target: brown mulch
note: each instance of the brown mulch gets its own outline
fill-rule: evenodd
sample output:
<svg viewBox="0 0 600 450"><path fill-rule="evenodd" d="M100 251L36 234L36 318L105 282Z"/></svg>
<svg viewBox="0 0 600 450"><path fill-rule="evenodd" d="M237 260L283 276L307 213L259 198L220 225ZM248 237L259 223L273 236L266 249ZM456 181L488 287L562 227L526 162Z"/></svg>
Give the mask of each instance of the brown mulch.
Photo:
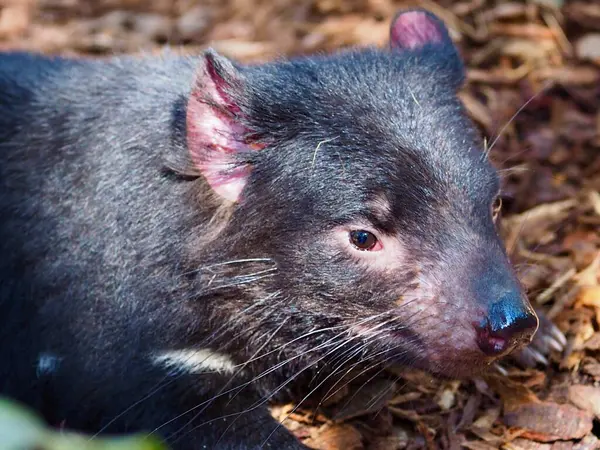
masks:
<svg viewBox="0 0 600 450"><path fill-rule="evenodd" d="M341 390L318 412L279 405L272 412L289 428L309 446L320 449L497 449L600 449L600 1L531 0L527 1L257 0L0 0L0 50L19 49L74 55L101 55L156 50L167 44L195 53L209 45L240 61L261 61L280 56L332 50L346 45L384 44L390 19L399 8L417 5L430 9L446 21L468 64L468 83L460 96L488 140L490 154L504 175L503 230L509 249L532 301L543 307L569 340L565 354L552 354L548 369L521 370L508 361L503 365L507 372L467 382L443 381L410 370Z"/></svg>

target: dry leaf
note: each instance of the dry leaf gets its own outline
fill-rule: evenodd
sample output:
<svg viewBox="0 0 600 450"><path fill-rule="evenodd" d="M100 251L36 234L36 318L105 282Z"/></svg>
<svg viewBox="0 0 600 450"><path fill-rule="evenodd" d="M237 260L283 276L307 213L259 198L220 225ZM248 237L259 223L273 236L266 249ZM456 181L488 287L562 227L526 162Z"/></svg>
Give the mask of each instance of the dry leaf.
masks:
<svg viewBox="0 0 600 450"><path fill-rule="evenodd" d="M573 385L568 388L568 393L569 399L574 405L595 415L600 420L600 387L589 386L585 385Z"/></svg>
<svg viewBox="0 0 600 450"><path fill-rule="evenodd" d="M491 375L486 377L486 381L501 398L503 403L504 412L516 410L524 405L531 404L540 403L540 401L536 395L528 388L521 383L517 383L505 377L497 375Z"/></svg>
<svg viewBox="0 0 600 450"><path fill-rule="evenodd" d="M590 433L593 427L593 415L568 404L559 404L550 402L527 403L512 409L504 414L503 421L508 426L523 429L522 437L543 442L549 442L559 440L580 439Z"/></svg>
<svg viewBox="0 0 600 450"><path fill-rule="evenodd" d="M348 425L325 425L315 431L311 437L302 442L310 448L321 450L336 450L340 449L347 450L363 450L364 446L362 442L362 436L355 427Z"/></svg>
<svg viewBox="0 0 600 450"><path fill-rule="evenodd" d="M585 60L600 60L600 34L596 33L591 33L586 35L579 39L576 45L576 49L578 57Z"/></svg>

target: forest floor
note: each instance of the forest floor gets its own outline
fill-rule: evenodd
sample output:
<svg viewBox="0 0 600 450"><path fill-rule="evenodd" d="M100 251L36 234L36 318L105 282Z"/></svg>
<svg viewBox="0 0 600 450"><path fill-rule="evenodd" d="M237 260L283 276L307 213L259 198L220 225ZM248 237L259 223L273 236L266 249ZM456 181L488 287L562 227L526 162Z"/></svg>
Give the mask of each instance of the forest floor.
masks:
<svg viewBox="0 0 600 450"><path fill-rule="evenodd" d="M418 5L434 11L446 22L468 65L468 79L460 98L490 144L490 156L503 172L503 230L507 247L531 298L566 335L568 342L565 353L551 353L549 366L524 371L508 360L502 365L506 371L470 381L441 381L414 370L383 374L364 385L348 384L319 411L297 409L289 405L274 407L273 413L306 444L317 449L497 449L600 449L600 7L599 1L526 0L522 1L271 0L0 0L0 50L23 49L55 54L99 56L160 50L166 43L185 52L198 52L209 45L226 55L244 62L258 62L282 56L334 50L349 45L385 45L391 18L399 8Z"/></svg>

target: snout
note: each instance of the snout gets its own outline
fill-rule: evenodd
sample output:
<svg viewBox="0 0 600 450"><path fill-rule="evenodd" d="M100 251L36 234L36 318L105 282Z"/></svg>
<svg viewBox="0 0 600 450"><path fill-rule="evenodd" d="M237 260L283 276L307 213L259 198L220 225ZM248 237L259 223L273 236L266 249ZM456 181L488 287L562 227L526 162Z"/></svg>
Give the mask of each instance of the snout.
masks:
<svg viewBox="0 0 600 450"><path fill-rule="evenodd" d="M539 324L537 316L527 300L518 289L510 292L506 292L490 304L486 315L478 322L474 324L478 346L485 355L492 357L500 357L510 352L516 348L528 344L537 330Z"/></svg>

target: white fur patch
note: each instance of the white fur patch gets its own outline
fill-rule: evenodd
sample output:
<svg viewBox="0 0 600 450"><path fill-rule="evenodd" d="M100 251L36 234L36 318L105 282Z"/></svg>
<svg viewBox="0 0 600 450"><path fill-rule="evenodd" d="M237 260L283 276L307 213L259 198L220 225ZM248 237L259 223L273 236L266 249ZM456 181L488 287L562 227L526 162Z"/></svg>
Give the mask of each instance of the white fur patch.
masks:
<svg viewBox="0 0 600 450"><path fill-rule="evenodd" d="M49 375L57 371L61 362L61 358L51 353L41 353L38 357L38 362L36 368L36 375L39 377L46 375Z"/></svg>
<svg viewBox="0 0 600 450"><path fill-rule="evenodd" d="M214 351L209 349L187 349L183 350L178 350L161 352L153 356L153 360L155 364L177 369L192 373L196 373L215 372L232 374L235 370L236 365L229 356Z"/></svg>

